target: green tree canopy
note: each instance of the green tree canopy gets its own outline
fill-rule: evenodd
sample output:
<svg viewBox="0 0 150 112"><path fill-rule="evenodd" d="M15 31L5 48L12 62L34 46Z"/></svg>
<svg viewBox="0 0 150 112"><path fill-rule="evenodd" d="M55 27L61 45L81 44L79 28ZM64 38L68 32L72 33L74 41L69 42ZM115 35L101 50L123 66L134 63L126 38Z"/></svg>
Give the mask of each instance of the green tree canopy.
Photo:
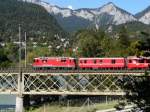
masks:
<svg viewBox="0 0 150 112"><path fill-rule="evenodd" d="M124 25L120 30L119 35L118 44L121 48L125 48L129 47L130 44L129 37L127 30Z"/></svg>
<svg viewBox="0 0 150 112"><path fill-rule="evenodd" d="M126 84L124 87L127 91L128 89L127 95L126 93L126 97L129 101L135 103L133 104L137 104L135 105L142 110L144 111L142 112L150 112L150 90L149 92L150 84L150 77L146 75L148 75L146 72L145 76L142 76L134 79L134 80L127 83Z"/></svg>
<svg viewBox="0 0 150 112"><path fill-rule="evenodd" d="M103 55L103 54L100 37L97 36L95 31L92 31L86 30L77 34L78 42L77 40L78 52L80 56L89 57L95 57Z"/></svg>
<svg viewBox="0 0 150 112"><path fill-rule="evenodd" d="M10 61L4 51L4 49L0 48L0 67L6 67L10 66L11 61Z"/></svg>

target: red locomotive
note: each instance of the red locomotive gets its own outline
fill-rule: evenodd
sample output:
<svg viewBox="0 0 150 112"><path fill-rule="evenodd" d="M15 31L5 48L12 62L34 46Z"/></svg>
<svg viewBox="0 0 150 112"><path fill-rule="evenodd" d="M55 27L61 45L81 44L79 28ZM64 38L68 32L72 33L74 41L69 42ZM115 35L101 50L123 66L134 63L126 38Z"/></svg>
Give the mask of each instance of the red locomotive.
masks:
<svg viewBox="0 0 150 112"><path fill-rule="evenodd" d="M46 69L55 68L60 68L58 69L69 68L74 69L76 66L75 58L67 57L38 57L40 58L36 58L35 57L34 62L32 65L35 69L38 68L48 68Z"/></svg>
<svg viewBox="0 0 150 112"><path fill-rule="evenodd" d="M143 58L145 57L140 58L136 57L128 57L127 60L127 68L130 69L149 69L150 67L150 59L148 58Z"/></svg>
<svg viewBox="0 0 150 112"><path fill-rule="evenodd" d="M100 69L149 69L150 67L150 60L149 58L139 57L132 57L122 58L124 57L116 58L118 57L114 58L78 58L78 59L70 57L39 57L34 59L34 63L32 65L34 69L67 69Z"/></svg>

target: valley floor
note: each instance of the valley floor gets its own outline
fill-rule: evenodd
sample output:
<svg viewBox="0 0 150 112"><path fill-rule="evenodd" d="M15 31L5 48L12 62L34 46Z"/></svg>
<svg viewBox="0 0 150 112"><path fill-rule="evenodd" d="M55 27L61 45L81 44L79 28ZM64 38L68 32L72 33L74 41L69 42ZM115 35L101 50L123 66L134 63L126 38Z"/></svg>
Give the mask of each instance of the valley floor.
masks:
<svg viewBox="0 0 150 112"><path fill-rule="evenodd" d="M118 102L114 101L115 102L109 102L108 104L104 103L100 104L96 104L90 105L88 107L88 104L84 104L79 107L75 107L67 106L69 107L64 106L50 105L51 104L44 105L38 108L34 109L31 108L29 111L26 112L95 112L97 110L101 110L110 109L114 107Z"/></svg>

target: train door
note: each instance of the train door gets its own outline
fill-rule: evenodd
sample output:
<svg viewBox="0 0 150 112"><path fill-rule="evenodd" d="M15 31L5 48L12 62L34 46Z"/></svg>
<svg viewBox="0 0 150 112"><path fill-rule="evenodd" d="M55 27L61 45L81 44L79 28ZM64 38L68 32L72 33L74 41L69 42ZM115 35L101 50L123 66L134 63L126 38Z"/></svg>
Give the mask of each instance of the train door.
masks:
<svg viewBox="0 0 150 112"><path fill-rule="evenodd" d="M126 58L124 58L124 69L127 69L128 67L129 60Z"/></svg>
<svg viewBox="0 0 150 112"><path fill-rule="evenodd" d="M150 70L150 58L148 58L148 64Z"/></svg>
<svg viewBox="0 0 150 112"><path fill-rule="evenodd" d="M78 63L78 58L74 58L73 60L75 65L75 69L78 69L79 68Z"/></svg>
<svg viewBox="0 0 150 112"><path fill-rule="evenodd" d="M70 61L65 58L61 58L59 66L60 69L67 69L67 65L69 62L67 61Z"/></svg>
<svg viewBox="0 0 150 112"><path fill-rule="evenodd" d="M148 69L150 69L150 58L146 58L145 61L145 63L149 64L148 65Z"/></svg>

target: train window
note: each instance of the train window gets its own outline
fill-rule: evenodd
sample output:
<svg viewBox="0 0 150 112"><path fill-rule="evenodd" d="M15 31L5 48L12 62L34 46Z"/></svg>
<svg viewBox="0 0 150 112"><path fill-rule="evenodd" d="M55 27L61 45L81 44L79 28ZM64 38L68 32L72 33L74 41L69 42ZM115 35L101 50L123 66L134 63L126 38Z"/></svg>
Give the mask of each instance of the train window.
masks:
<svg viewBox="0 0 150 112"><path fill-rule="evenodd" d="M80 60L80 63L82 63L82 60Z"/></svg>
<svg viewBox="0 0 150 112"><path fill-rule="evenodd" d="M84 63L87 63L87 60L84 60Z"/></svg>
<svg viewBox="0 0 150 112"><path fill-rule="evenodd" d="M103 60L100 60L99 63L103 63Z"/></svg>
<svg viewBox="0 0 150 112"><path fill-rule="evenodd" d="M127 61L130 63L132 63L132 60Z"/></svg>
<svg viewBox="0 0 150 112"><path fill-rule="evenodd" d="M34 59L34 62L39 62L39 60L38 59Z"/></svg>
<svg viewBox="0 0 150 112"><path fill-rule="evenodd" d="M113 59L111 62L113 64L117 63L115 62L117 61Z"/></svg>
<svg viewBox="0 0 150 112"><path fill-rule="evenodd" d="M93 63L96 64L96 60L94 60Z"/></svg>
<svg viewBox="0 0 150 112"><path fill-rule="evenodd" d="M61 62L66 62L66 60L64 59L62 59Z"/></svg>
<svg viewBox="0 0 150 112"><path fill-rule="evenodd" d="M47 60L42 60L43 63L47 63Z"/></svg>
<svg viewBox="0 0 150 112"><path fill-rule="evenodd" d="M139 63L144 63L144 62L143 58L142 60L139 60Z"/></svg>

